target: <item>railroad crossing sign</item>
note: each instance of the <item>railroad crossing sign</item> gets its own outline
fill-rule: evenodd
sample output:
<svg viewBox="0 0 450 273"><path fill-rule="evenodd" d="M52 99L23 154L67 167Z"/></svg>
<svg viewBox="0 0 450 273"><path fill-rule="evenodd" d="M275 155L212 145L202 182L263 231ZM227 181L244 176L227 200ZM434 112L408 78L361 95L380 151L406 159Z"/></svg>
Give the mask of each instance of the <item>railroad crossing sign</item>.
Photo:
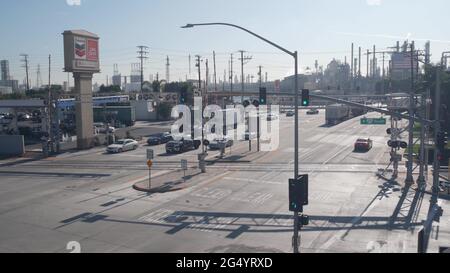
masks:
<svg viewBox="0 0 450 273"><path fill-rule="evenodd" d="M148 161L147 159L147 165L150 169L152 167L153 163L153 161L149 159Z"/></svg>
<svg viewBox="0 0 450 273"><path fill-rule="evenodd" d="M149 160L153 160L154 158L154 151L151 149L147 149L147 159Z"/></svg>
<svg viewBox="0 0 450 273"><path fill-rule="evenodd" d="M386 125L387 123L386 118L361 118L361 125Z"/></svg>

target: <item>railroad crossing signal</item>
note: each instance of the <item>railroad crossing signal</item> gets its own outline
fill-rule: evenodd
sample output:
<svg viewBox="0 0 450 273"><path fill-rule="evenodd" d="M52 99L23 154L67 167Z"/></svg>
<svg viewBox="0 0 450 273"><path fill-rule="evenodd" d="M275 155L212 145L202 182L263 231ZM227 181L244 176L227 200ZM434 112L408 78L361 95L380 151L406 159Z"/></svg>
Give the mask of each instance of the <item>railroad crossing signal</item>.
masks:
<svg viewBox="0 0 450 273"><path fill-rule="evenodd" d="M408 148L408 144L406 142L402 141L393 141L389 140L388 142L388 146L392 148L397 148L406 149Z"/></svg>
<svg viewBox="0 0 450 273"><path fill-rule="evenodd" d="M302 92L302 106L305 107L309 106L310 104L310 100L309 89L303 89Z"/></svg>

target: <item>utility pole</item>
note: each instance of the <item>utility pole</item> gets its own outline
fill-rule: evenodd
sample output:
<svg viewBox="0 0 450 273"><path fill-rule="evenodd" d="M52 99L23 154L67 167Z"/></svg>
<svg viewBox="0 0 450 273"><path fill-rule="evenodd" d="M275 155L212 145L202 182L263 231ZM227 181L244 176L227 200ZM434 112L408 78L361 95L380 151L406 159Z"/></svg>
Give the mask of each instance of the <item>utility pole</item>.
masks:
<svg viewBox="0 0 450 273"><path fill-rule="evenodd" d="M48 58L48 63L49 67L48 74L48 89L47 98L48 124L48 128L50 143L50 152L54 154L54 143L53 118L53 114L52 99L53 101L51 90L51 55L49 55Z"/></svg>
<svg viewBox="0 0 450 273"><path fill-rule="evenodd" d="M216 66L216 55L214 50L213 52L213 56L214 72L214 90L215 92L219 91L217 89L217 81Z"/></svg>
<svg viewBox="0 0 450 273"><path fill-rule="evenodd" d="M350 77L351 83L351 89L353 89L353 85L354 69L354 43L352 43L351 46L351 79Z"/></svg>
<svg viewBox="0 0 450 273"><path fill-rule="evenodd" d="M233 93L233 54L231 54L230 67L230 92Z"/></svg>
<svg viewBox="0 0 450 273"><path fill-rule="evenodd" d="M29 55L27 54L21 54L20 56L24 58L21 61L24 63L22 67L24 67L26 71L26 89L29 90L30 90L29 77L29 72L28 74L29 68L29 61L28 59Z"/></svg>
<svg viewBox="0 0 450 273"><path fill-rule="evenodd" d="M369 69L370 63L370 52L371 51L367 50L367 65L366 78L369 79L370 74L369 70L370 71Z"/></svg>
<svg viewBox="0 0 450 273"><path fill-rule="evenodd" d="M40 68L40 64L38 64L37 69L36 82L36 86L39 90L39 88L42 84L41 73Z"/></svg>
<svg viewBox="0 0 450 273"><path fill-rule="evenodd" d="M415 86L414 85L414 52L415 50L413 41L410 46L411 50L411 85L411 89L409 99L410 99L408 112L410 117L408 128L409 137L408 140L408 153L407 172L407 176L405 181L406 185L410 185L414 183L413 172L413 152L414 138L413 134L414 126L414 119L413 121L415 107L414 90Z"/></svg>
<svg viewBox="0 0 450 273"><path fill-rule="evenodd" d="M241 59L240 57L241 65L241 93L242 91L241 98L241 103L245 102L244 101L245 84L244 71L244 64L246 64L253 58L249 56L244 56L245 51L241 50L240 49Z"/></svg>
<svg viewBox="0 0 450 273"><path fill-rule="evenodd" d="M376 47L374 44L373 49L373 72L372 70L373 75L373 79L377 78L376 77L376 68L377 64L376 59Z"/></svg>
<svg viewBox="0 0 450 273"><path fill-rule="evenodd" d="M137 50L138 56L137 58L140 59L140 63L141 81L141 93L143 93L144 74L143 69L144 71L144 60L149 58L148 57L147 55L149 54L148 49L150 49L146 46L138 46L136 47L140 50L138 52Z"/></svg>
<svg viewBox="0 0 450 273"><path fill-rule="evenodd" d="M167 56L166 59L166 83L170 83L170 67L169 56Z"/></svg>
<svg viewBox="0 0 450 273"><path fill-rule="evenodd" d="M258 105L257 112L257 151L260 152L260 114L259 107ZM259 78L259 88L261 91L262 85L262 67L260 64L259 69L259 74L258 72Z"/></svg>
<svg viewBox="0 0 450 273"><path fill-rule="evenodd" d="M224 69L223 84L223 89L222 87L223 90L221 91L225 92L226 77L226 69Z"/></svg>
<svg viewBox="0 0 450 273"><path fill-rule="evenodd" d="M358 77L360 80L361 76L361 50L362 50L360 46L359 49L359 57L358 72Z"/></svg>
<svg viewBox="0 0 450 273"><path fill-rule="evenodd" d="M206 59L205 62L206 70L205 68L206 72L205 70L206 75L205 80L205 99L204 97L205 102L204 105L207 106L208 104L208 93L209 77L209 68L208 59Z"/></svg>

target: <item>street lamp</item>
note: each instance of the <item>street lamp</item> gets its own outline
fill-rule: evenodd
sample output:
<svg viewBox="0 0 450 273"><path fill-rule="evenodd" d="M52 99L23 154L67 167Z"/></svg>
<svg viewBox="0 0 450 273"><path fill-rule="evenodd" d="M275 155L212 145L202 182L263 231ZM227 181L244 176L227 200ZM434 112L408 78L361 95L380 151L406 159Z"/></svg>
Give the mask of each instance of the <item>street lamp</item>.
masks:
<svg viewBox="0 0 450 273"><path fill-rule="evenodd" d="M246 32L259 39L269 44L291 56L294 58L295 72L295 82L294 86L295 98L295 115L294 138L295 142L294 161L294 179L297 179L299 176L299 132L298 93L298 51L292 52L265 38L247 29L237 25L226 23L202 23L192 24L190 23L180 28L192 28L196 26L212 26L216 25L227 26L239 29ZM297 210L294 214L294 233L293 242L294 254L299 252L298 236L299 238L299 225L298 220L299 213ZM300 212L304 213L303 212L303 208L300 208Z"/></svg>

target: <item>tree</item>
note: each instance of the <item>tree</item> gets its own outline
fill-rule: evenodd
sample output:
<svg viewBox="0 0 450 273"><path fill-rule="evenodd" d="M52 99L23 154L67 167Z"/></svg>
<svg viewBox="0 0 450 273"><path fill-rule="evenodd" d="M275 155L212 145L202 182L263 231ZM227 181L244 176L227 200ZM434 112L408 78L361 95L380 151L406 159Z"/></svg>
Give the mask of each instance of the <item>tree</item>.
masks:
<svg viewBox="0 0 450 273"><path fill-rule="evenodd" d="M153 92L158 93L160 92L161 84L161 82L156 80L152 82L152 84Z"/></svg>
<svg viewBox="0 0 450 273"><path fill-rule="evenodd" d="M170 104L166 102L161 102L163 103L160 103L157 109L157 114L159 118L163 120L167 120L170 119L172 109Z"/></svg>
<svg viewBox="0 0 450 273"><path fill-rule="evenodd" d="M99 93L118 93L122 92L121 87L117 85L111 85L109 86L101 85L99 89Z"/></svg>

